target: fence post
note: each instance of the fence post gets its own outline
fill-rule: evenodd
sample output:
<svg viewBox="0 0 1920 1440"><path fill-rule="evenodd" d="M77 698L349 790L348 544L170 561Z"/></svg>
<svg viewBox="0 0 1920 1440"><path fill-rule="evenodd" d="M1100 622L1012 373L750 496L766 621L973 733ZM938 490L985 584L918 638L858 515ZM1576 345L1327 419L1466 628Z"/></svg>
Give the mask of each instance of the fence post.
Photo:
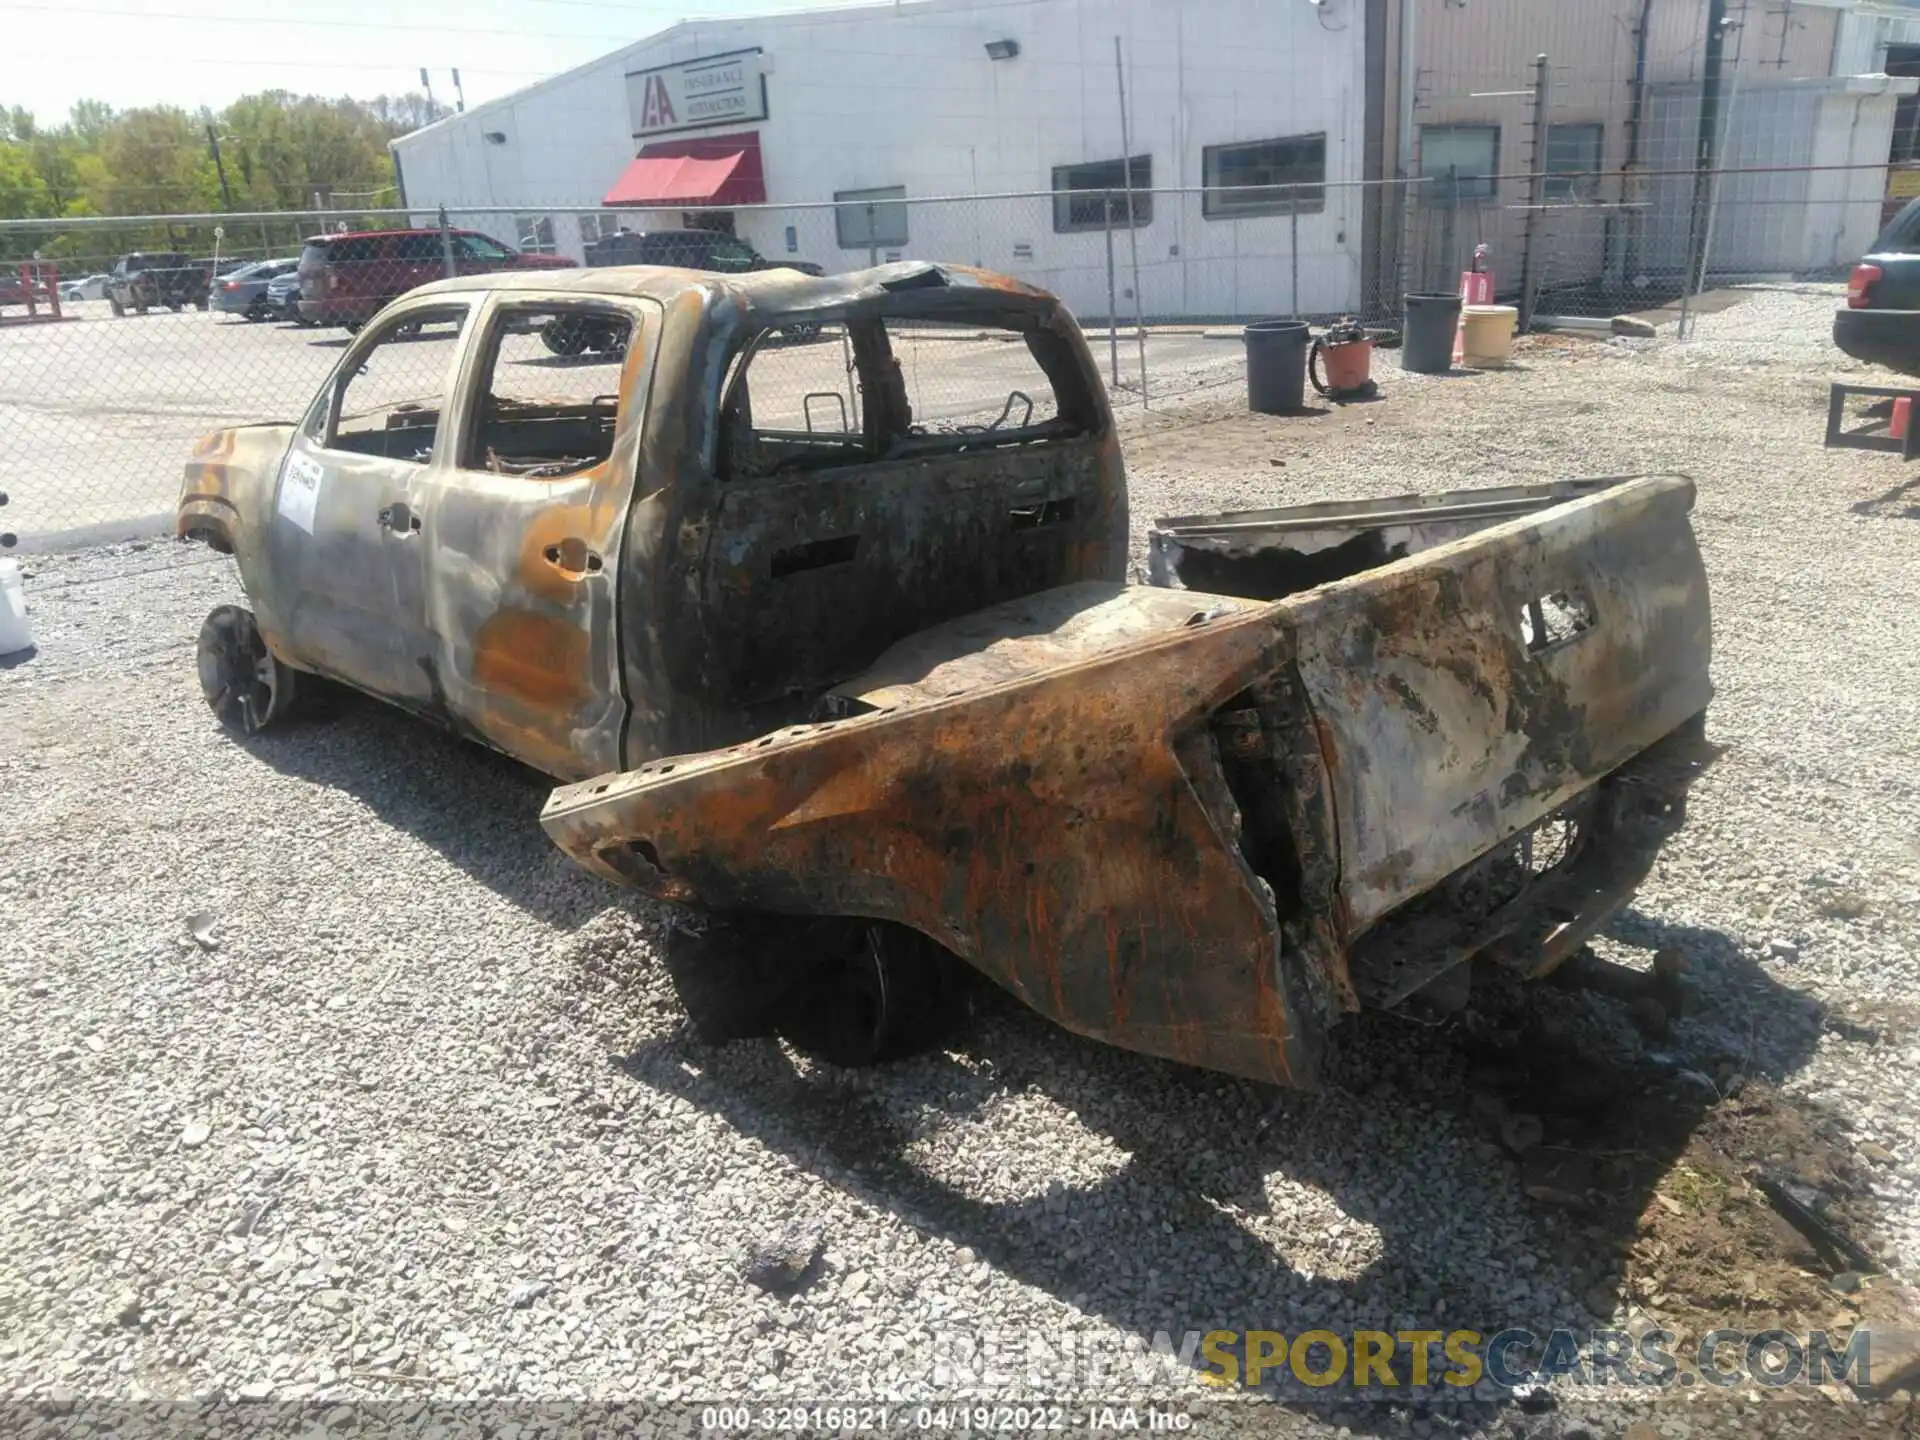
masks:
<svg viewBox="0 0 1920 1440"><path fill-rule="evenodd" d="M1705 223L1701 241L1696 285L1687 287L1701 293L1705 291L1717 215L1721 199L1722 173L1731 144L1731 126L1741 73L1736 67L1728 83L1726 112L1722 124L1722 133L1717 149L1716 162L1709 181L1710 188ZM1692 313L1691 306L1683 300L1683 308L1676 338L1690 340L1697 317Z"/></svg>
<svg viewBox="0 0 1920 1440"><path fill-rule="evenodd" d="M1682 306L1677 328L1677 338L1687 339L1692 330L1691 301L1696 273L1703 288L1705 271L1703 240L1710 172L1715 171L1719 118L1720 87L1724 61L1724 44L1727 21L1725 0L1709 0L1701 85L1701 97L1685 268L1682 279Z"/></svg>
<svg viewBox="0 0 1920 1440"><path fill-rule="evenodd" d="M1528 205L1524 233L1518 326L1521 333L1527 330L1533 317L1535 295L1539 278L1535 247L1545 195L1545 174L1548 127L1548 55L1536 56L1532 127L1532 152L1529 178Z"/></svg>
<svg viewBox="0 0 1920 1440"><path fill-rule="evenodd" d="M445 275L450 279L458 274L446 207L442 204L437 211L437 223L441 244Z"/></svg>
<svg viewBox="0 0 1920 1440"><path fill-rule="evenodd" d="M1299 276L1297 187L1289 186L1287 195L1290 238L1290 314L1293 319L1299 319Z"/></svg>
<svg viewBox="0 0 1920 1440"><path fill-rule="evenodd" d="M1111 387L1117 390L1120 384L1117 333L1117 297L1114 244L1113 239L1113 192L1109 189L1103 193L1103 204L1106 276L1108 309L1109 353Z"/></svg>

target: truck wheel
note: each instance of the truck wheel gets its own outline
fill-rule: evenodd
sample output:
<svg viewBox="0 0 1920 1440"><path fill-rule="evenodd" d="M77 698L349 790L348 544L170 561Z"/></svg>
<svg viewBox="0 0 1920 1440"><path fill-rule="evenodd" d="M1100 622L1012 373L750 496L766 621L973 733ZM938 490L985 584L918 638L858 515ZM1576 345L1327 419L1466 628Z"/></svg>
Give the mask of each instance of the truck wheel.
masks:
<svg viewBox="0 0 1920 1440"><path fill-rule="evenodd" d="M589 337L586 329L576 320L557 318L547 322L541 329L541 338L545 346L551 353L562 356L576 356L587 348Z"/></svg>
<svg viewBox="0 0 1920 1440"><path fill-rule="evenodd" d="M210 302L208 297L202 297L195 300L194 304L196 309L203 312L208 311Z"/></svg>
<svg viewBox="0 0 1920 1440"><path fill-rule="evenodd" d="M788 939L798 922L789 917L754 912L708 913L685 916L671 926L664 949L664 965L696 1036L708 1045L773 1035L774 1013L790 984L792 970Z"/></svg>
<svg viewBox="0 0 1920 1440"><path fill-rule="evenodd" d="M828 1063L849 1067L875 1065L923 1051L938 1041L952 1022L959 995L960 963L940 945L906 926L880 921L840 921L814 971L782 1009L777 1028L796 1048Z"/></svg>
<svg viewBox="0 0 1920 1440"><path fill-rule="evenodd" d="M148 311L148 305L144 303L136 303L134 307L136 314L145 315Z"/></svg>
<svg viewBox="0 0 1920 1440"><path fill-rule="evenodd" d="M196 659L201 688L209 706L224 726L249 736L293 714L299 691L297 672L281 663L268 649L250 609L225 604L212 610L200 631Z"/></svg>

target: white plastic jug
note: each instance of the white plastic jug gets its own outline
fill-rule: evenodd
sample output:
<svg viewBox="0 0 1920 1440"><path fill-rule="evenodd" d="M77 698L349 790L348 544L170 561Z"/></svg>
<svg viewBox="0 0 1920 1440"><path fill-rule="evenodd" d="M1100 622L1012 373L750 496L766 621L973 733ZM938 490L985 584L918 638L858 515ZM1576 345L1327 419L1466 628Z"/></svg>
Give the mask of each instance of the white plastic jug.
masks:
<svg viewBox="0 0 1920 1440"><path fill-rule="evenodd" d="M27 617L24 586L17 562L11 559L0 559L0 657L33 648L34 642L31 626Z"/></svg>

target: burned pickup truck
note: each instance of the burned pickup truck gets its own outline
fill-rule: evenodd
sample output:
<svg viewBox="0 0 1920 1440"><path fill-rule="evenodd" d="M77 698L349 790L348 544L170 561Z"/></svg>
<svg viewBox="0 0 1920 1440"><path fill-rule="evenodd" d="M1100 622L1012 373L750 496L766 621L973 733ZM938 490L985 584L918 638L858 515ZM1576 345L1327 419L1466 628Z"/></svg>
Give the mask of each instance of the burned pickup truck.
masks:
<svg viewBox="0 0 1920 1440"><path fill-rule="evenodd" d="M405 296L355 341L301 423L220 431L189 463L178 528L236 553L252 608L222 607L203 630L199 674L216 712L248 731L291 714L315 674L379 695L561 778L542 821L561 848L606 878L689 907L665 958L697 1028L711 1038L776 1031L831 1060L871 1062L927 1042L951 1007L956 956L1067 1028L1126 1047L1277 1083L1310 1084L1325 1034L1343 1012L1458 994L1470 961L1540 976L1564 964L1631 894L1676 825L1703 757L1710 621L1684 478L1588 481L1164 521L1151 537L1151 586L1127 585L1128 519L1118 440L1097 372L1070 315L1046 293L982 271L911 263L826 279L779 271L728 277L643 268L451 279ZM624 328L617 358L551 356L537 337L558 317Z"/></svg>

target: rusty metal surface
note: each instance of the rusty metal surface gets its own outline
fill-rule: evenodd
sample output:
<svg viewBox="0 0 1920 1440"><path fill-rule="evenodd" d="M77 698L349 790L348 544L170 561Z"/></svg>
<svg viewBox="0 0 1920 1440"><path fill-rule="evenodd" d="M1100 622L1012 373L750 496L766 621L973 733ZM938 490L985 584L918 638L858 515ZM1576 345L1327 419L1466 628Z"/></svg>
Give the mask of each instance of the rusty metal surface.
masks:
<svg viewBox="0 0 1920 1440"><path fill-rule="evenodd" d="M1052 589L934 626L890 647L866 672L835 687L830 694L877 709L927 703L1030 677L1116 647L1260 607L1258 602L1094 581Z"/></svg>
<svg viewBox="0 0 1920 1440"><path fill-rule="evenodd" d="M1449 543L1504 521L1612 488L1638 475L1564 480L1537 484L1305 504L1300 506L1161 518L1148 534L1148 571L1152 584L1277 599Z"/></svg>
<svg viewBox="0 0 1920 1440"><path fill-rule="evenodd" d="M556 791L542 820L561 847L607 877L715 907L894 918L934 938L1063 1026L1118 1045L1276 1082L1309 1083L1318 1029L1300 1023L1299 975L1281 960L1281 931L1272 900L1237 850L1237 826L1205 720L1224 700L1286 663L1287 635L1271 607L1231 610L1190 625L1193 609L1115 586L1080 586L1074 595L1008 604L976 623L1011 644L1033 639L1037 617L1055 620L1055 655L1073 651L1074 616L1107 612L1079 629L1082 659L1023 674L983 665L982 687L830 723L789 728L722 752L661 762ZM1130 627L1151 634L1108 648L1099 636Z"/></svg>
<svg viewBox="0 0 1920 1440"><path fill-rule="evenodd" d="M785 727L732 749L673 758L556 791L542 820L561 848L609 878L707 907L868 916L917 927L1068 1028L1135 1049L1263 1079L1305 1084L1327 1021L1361 1002L1369 931L1445 880L1597 787L1611 805L1638 757L1698 716L1709 699L1706 582L1687 519L1693 488L1682 479L1622 483L1356 576L1266 605L1192 592L1079 586L995 608L901 643L838 696L872 711L829 723ZM1429 938L1464 955L1557 913L1531 955L1545 966L1631 891L1661 839L1620 824L1601 830L1582 867L1476 936L1457 916ZM1524 630L1530 600L1563 592L1590 599L1593 622L1576 634L1530 646ZM1658 811L1677 824L1677 802L1664 782Z"/></svg>
<svg viewBox="0 0 1920 1440"><path fill-rule="evenodd" d="M807 712L826 688L860 671L897 638L988 604L1072 581L1122 576L1128 520L1118 442L1092 360L1070 316L1044 291L966 268L907 263L826 279L779 269L736 276L642 267L466 276L420 288L382 312L378 325L452 310L471 314L457 345L431 462L406 466L316 447L292 425L226 430L208 438L187 466L177 526L237 555L244 585L270 647L284 662L343 680L568 780L664 753L730 742ZM787 322L840 323L870 338L895 319L974 323L1023 333L1060 394L1061 426L1049 443L910 456L819 474L729 480L717 420L730 367L756 335ZM489 323L506 304L593 307L632 316L636 334L621 372L613 449L604 463L552 480L461 467L455 441L471 427ZM275 517L290 449L326 472L309 535ZM783 577L771 562L796 544L857 536L857 562ZM378 338L373 326L347 348L328 388L353 375ZM875 396L886 347L870 339L861 384ZM1062 522L1011 529L1008 514L1027 505ZM414 529L388 525L397 507ZM910 416L886 417L905 433Z"/></svg>
<svg viewBox="0 0 1920 1440"><path fill-rule="evenodd" d="M1351 935L1544 816L1699 713L1709 703L1710 619L1704 567L1687 518L1695 497L1691 481L1670 477L1633 481L1296 597L1289 604L1298 637L1299 669L1314 714L1338 818L1342 896ZM1523 637L1523 613L1530 602L1556 593L1584 597L1595 614L1589 629L1535 649Z"/></svg>

